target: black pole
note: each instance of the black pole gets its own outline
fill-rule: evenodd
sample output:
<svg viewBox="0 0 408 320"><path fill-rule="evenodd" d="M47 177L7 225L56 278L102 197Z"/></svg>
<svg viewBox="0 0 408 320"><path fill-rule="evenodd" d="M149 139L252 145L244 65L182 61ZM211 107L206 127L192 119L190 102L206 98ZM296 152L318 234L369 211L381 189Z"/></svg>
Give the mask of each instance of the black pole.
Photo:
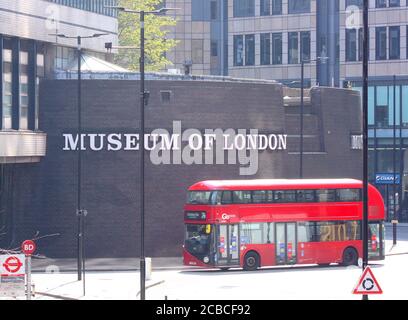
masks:
<svg viewBox="0 0 408 320"><path fill-rule="evenodd" d="M393 228L393 245L396 245L397 241L396 238L397 234L396 215L396 182L396 118L396 77L394 74L393 79L393 224L392 222Z"/></svg>
<svg viewBox="0 0 408 320"><path fill-rule="evenodd" d="M81 183L82 185L81 176L81 140L82 127L81 110L81 38L79 35L77 38L77 45L78 67L78 115L78 145L77 160L78 164L77 173L77 178L78 182L77 189L77 206L78 228L78 235L77 265L78 281L82 280L82 252L83 248L82 229L82 220L81 209L82 205L81 200Z"/></svg>
<svg viewBox="0 0 408 320"><path fill-rule="evenodd" d="M301 64L301 106L300 133L300 167L299 174L301 180L303 177L303 133L304 103L304 61L302 57Z"/></svg>
<svg viewBox="0 0 408 320"><path fill-rule="evenodd" d="M82 245L82 252L81 250L82 259L83 283L83 296L87 295L86 294L86 280L85 282L86 269L85 260L86 262L85 255L85 245L84 247L85 239L85 218L87 214L87 210L82 210L81 213L81 221L82 221L81 225Z"/></svg>
<svg viewBox="0 0 408 320"><path fill-rule="evenodd" d="M140 260L140 300L145 300L145 283L146 279L145 268L145 258L144 227L145 221L144 212L145 208L144 195L144 137L145 127L144 118L145 96L145 73L144 66L145 60L144 43L145 39L144 38L145 29L144 28L144 20L145 12L141 10L140 15L140 29L141 45L140 68L140 119L141 127L140 132L141 136L140 139L141 143L140 164L140 194L141 224L141 230L140 239L141 243Z"/></svg>
<svg viewBox="0 0 408 320"><path fill-rule="evenodd" d="M363 49L363 112L362 117L363 115L363 219L362 223L363 259L362 269L364 270L368 264L368 40L369 42L368 33L368 14L369 0L364 0L363 19L364 26ZM368 295L363 295L363 300L368 300Z"/></svg>

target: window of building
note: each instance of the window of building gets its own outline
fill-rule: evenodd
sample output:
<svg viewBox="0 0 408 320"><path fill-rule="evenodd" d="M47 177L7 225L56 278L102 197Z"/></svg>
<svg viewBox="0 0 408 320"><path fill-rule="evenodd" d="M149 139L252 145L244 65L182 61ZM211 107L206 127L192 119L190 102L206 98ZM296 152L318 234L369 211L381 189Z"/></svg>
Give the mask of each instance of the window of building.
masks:
<svg viewBox="0 0 408 320"><path fill-rule="evenodd" d="M76 53L75 49L66 47L59 46L55 46L55 58L54 63L55 69L65 70L68 66L69 62L75 58Z"/></svg>
<svg viewBox="0 0 408 320"><path fill-rule="evenodd" d="M62 5L68 6L97 13L100 14L109 16L116 17L117 13L115 9L108 7L117 5L117 0L103 0L105 1L99 0L45 0L47 1Z"/></svg>
<svg viewBox="0 0 408 320"><path fill-rule="evenodd" d="M392 86L388 86L388 96L389 116L389 121L388 125L393 127L394 119L394 87ZM395 89L395 97L396 95L395 104L395 121L396 125L399 125L400 119L400 86L396 84Z"/></svg>
<svg viewBox="0 0 408 320"><path fill-rule="evenodd" d="M288 13L290 14L309 13L311 9L310 0L289 0L288 3Z"/></svg>
<svg viewBox="0 0 408 320"><path fill-rule="evenodd" d="M376 8L386 8L387 6L386 0L376 0Z"/></svg>
<svg viewBox="0 0 408 320"><path fill-rule="evenodd" d="M363 28L359 28L358 33L358 60L361 61L363 60L363 56L364 52L363 48L364 44L363 45L364 36L364 32Z"/></svg>
<svg viewBox="0 0 408 320"><path fill-rule="evenodd" d="M304 31L306 32L300 32L301 46L301 60L304 62L310 62L310 32L308 31Z"/></svg>
<svg viewBox="0 0 408 320"><path fill-rule="evenodd" d="M255 0L234 0L233 3L233 13L234 17L250 17L255 15Z"/></svg>
<svg viewBox="0 0 408 320"><path fill-rule="evenodd" d="M386 49L387 43L387 32L386 27L376 27L376 59L379 60L386 60L387 56L387 47Z"/></svg>
<svg viewBox="0 0 408 320"><path fill-rule="evenodd" d="M215 57L218 56L218 42L216 41L211 41L211 56Z"/></svg>
<svg viewBox="0 0 408 320"><path fill-rule="evenodd" d="M270 0L260 0L260 14L261 16L265 16L270 15Z"/></svg>
<svg viewBox="0 0 408 320"><path fill-rule="evenodd" d="M255 63L255 35L253 34L249 35L245 35L245 65L248 66L253 66Z"/></svg>
<svg viewBox="0 0 408 320"><path fill-rule="evenodd" d="M12 90L12 51L8 49L3 49L3 73L2 77L3 95L3 110L2 129L12 129L12 101L13 97Z"/></svg>
<svg viewBox="0 0 408 320"><path fill-rule="evenodd" d="M387 86L377 86L376 89L376 97L375 118L375 122L377 127L386 127L388 124L389 119L388 104L388 90Z"/></svg>
<svg viewBox="0 0 408 320"><path fill-rule="evenodd" d="M358 6L359 8L363 8L363 0L346 0L346 8L350 6Z"/></svg>
<svg viewBox="0 0 408 320"><path fill-rule="evenodd" d="M204 43L203 39L193 39L191 40L192 58L192 62L195 64L201 64L203 63L203 59Z"/></svg>
<svg viewBox="0 0 408 320"><path fill-rule="evenodd" d="M217 2L215 1L211 1L210 7L211 17L212 20L216 20L218 15L217 12L218 8L217 7Z"/></svg>
<svg viewBox="0 0 408 320"><path fill-rule="evenodd" d="M211 3L210 5L208 1L198 0L191 0L191 20L194 21L209 21L211 18L213 8Z"/></svg>
<svg viewBox="0 0 408 320"><path fill-rule="evenodd" d="M298 56L299 56L298 51L298 32L289 32L288 35L288 64L297 64L299 63Z"/></svg>
<svg viewBox="0 0 408 320"><path fill-rule="evenodd" d="M399 7L400 5L400 0L389 0L389 7Z"/></svg>
<svg viewBox="0 0 408 320"><path fill-rule="evenodd" d="M389 27L389 59L400 59L400 27L398 26L391 26L393 27Z"/></svg>
<svg viewBox="0 0 408 320"><path fill-rule="evenodd" d="M282 0L272 0L272 15L281 15L282 13Z"/></svg>
<svg viewBox="0 0 408 320"><path fill-rule="evenodd" d="M19 117L20 115L19 122L19 130L28 130L28 107L29 103L28 92L28 52L20 51L20 104Z"/></svg>
<svg viewBox="0 0 408 320"><path fill-rule="evenodd" d="M262 33L260 36L260 43L261 61L261 65L269 65L271 60L270 58L271 56L271 50L270 33Z"/></svg>
<svg viewBox="0 0 408 320"><path fill-rule="evenodd" d="M233 60L233 65L236 66L242 66L243 64L243 35L234 35L233 40L234 53Z"/></svg>
<svg viewBox="0 0 408 320"><path fill-rule="evenodd" d="M356 61L356 51L357 47L356 36L356 29L346 29L346 61Z"/></svg>
<svg viewBox="0 0 408 320"><path fill-rule="evenodd" d="M272 36L272 64L277 65L282 64L282 33L273 33Z"/></svg>

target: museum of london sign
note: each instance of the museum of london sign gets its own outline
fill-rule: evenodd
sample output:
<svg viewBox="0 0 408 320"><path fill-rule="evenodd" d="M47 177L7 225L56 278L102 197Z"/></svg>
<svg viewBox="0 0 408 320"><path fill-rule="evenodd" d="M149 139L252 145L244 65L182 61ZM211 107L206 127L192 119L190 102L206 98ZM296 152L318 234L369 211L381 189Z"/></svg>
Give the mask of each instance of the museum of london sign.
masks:
<svg viewBox="0 0 408 320"><path fill-rule="evenodd" d="M150 133L146 133L142 139L139 133L101 133L63 134L64 140L64 151L86 150L99 151L139 151L142 144L145 150L150 152L150 160L154 165L167 164L184 164L188 165L197 164L241 164L240 175L255 175L258 170L258 153L265 150L276 151L287 150L287 134L259 134L257 129L207 129L203 132L197 129L191 129L181 130L181 121L174 121L172 133L165 129L155 129Z"/></svg>

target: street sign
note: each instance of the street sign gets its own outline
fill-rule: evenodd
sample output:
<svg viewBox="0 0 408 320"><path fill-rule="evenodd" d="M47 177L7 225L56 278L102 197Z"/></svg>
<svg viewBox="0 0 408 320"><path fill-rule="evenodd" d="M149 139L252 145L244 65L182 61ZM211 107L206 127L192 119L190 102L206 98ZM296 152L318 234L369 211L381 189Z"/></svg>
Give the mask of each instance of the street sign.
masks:
<svg viewBox="0 0 408 320"><path fill-rule="evenodd" d="M10 276L24 275L25 271L25 267L24 260L25 259L24 255L19 254L17 255L1 255L0 258L0 266L1 270L0 274L4 276Z"/></svg>
<svg viewBox="0 0 408 320"><path fill-rule="evenodd" d="M2 275L1 277L0 275L0 297L14 297L25 296L25 277L24 275L12 276L6 276Z"/></svg>
<svg viewBox="0 0 408 320"><path fill-rule="evenodd" d="M21 254L14 255L0 255L0 296L5 297L14 297L23 296L26 294L25 291L25 256Z"/></svg>
<svg viewBox="0 0 408 320"><path fill-rule="evenodd" d="M25 240L22 244L22 250L25 255L31 255L35 252L36 248L36 245L34 241L30 240Z"/></svg>
<svg viewBox="0 0 408 320"><path fill-rule="evenodd" d="M374 275L369 266L367 266L364 270L363 274L360 278L358 283L353 292L353 294L382 294L383 292Z"/></svg>
<svg viewBox="0 0 408 320"><path fill-rule="evenodd" d="M375 183L378 184L400 184L400 175L399 173L395 173L395 183L394 180L394 174L392 173L376 173L375 178Z"/></svg>

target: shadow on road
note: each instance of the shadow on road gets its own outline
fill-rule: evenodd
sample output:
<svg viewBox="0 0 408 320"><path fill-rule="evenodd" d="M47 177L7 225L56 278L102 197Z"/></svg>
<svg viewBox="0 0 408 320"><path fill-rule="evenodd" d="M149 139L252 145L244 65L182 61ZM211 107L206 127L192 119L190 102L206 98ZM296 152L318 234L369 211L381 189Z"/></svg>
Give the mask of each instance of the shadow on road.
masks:
<svg viewBox="0 0 408 320"><path fill-rule="evenodd" d="M318 271L325 270L349 270L362 269L357 266L351 266L333 265L324 267L316 265L294 265L296 266L268 267L264 267L256 271L244 271L243 269L233 268L228 270L212 269L183 270L178 273L189 275L206 275L223 276L227 275L248 274L248 275L255 274L283 273L290 272ZM380 268L385 265L381 263L369 263L370 268Z"/></svg>

